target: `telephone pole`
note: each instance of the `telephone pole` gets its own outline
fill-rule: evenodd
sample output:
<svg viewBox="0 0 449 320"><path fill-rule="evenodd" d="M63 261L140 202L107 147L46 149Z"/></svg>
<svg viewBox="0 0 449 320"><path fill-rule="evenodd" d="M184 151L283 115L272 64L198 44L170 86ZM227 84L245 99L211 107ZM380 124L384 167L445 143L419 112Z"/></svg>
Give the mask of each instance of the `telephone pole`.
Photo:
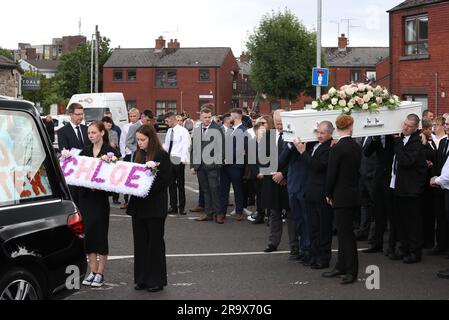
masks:
<svg viewBox="0 0 449 320"><path fill-rule="evenodd" d="M316 61L317 59L316 67L319 68L321 67L321 34L322 14L322 0L317 0L318 4L317 23L317 53ZM319 99L321 95L321 88L320 86L316 86L316 99Z"/></svg>

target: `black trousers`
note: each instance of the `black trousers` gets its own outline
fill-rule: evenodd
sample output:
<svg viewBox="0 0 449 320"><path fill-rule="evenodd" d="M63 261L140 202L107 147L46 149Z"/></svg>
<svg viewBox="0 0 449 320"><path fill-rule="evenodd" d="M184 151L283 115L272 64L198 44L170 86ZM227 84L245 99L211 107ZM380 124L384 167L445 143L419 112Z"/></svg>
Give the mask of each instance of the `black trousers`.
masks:
<svg viewBox="0 0 449 320"><path fill-rule="evenodd" d="M422 219L423 239L423 247L431 249L435 244L435 231L436 217L434 207L435 202L434 201L434 188L430 187L426 187L424 193L421 198L421 215Z"/></svg>
<svg viewBox="0 0 449 320"><path fill-rule="evenodd" d="M360 207L350 207L346 208L335 208L334 211L338 235L338 259L335 268L336 269L346 273L348 275L352 275L357 278L358 272L358 256L356 239L352 228L354 219L360 211Z"/></svg>
<svg viewBox="0 0 449 320"><path fill-rule="evenodd" d="M141 219L132 217L132 221L134 242L134 280L136 284L149 287L163 286L167 285L167 276L164 235L164 230L165 218L155 218Z"/></svg>
<svg viewBox="0 0 449 320"><path fill-rule="evenodd" d="M331 257L332 234L333 218L333 211L331 207L324 203L316 203L307 201L306 203L308 218L310 236L311 248L310 252L312 259L321 264L329 264Z"/></svg>
<svg viewBox="0 0 449 320"><path fill-rule="evenodd" d="M397 237L395 231L396 229L392 226L391 219L393 212L393 205L394 197L393 192L391 188L389 188L389 184L390 176L385 176L383 177L376 177L374 185L373 196L373 213L375 225L374 234L374 241L373 246L382 248L384 241L384 234L387 228L387 221L390 220L390 230L391 242L395 245Z"/></svg>
<svg viewBox="0 0 449 320"><path fill-rule="evenodd" d="M170 204L171 208L175 209L180 208L185 208L186 199L185 194L185 164L181 163L176 165L174 164L171 165L171 180L169 188Z"/></svg>
<svg viewBox="0 0 449 320"><path fill-rule="evenodd" d="M220 214L220 207L221 202L220 191L220 168L203 168L202 165L197 172L200 190L203 192L205 203L205 214L211 217L215 214Z"/></svg>
<svg viewBox="0 0 449 320"><path fill-rule="evenodd" d="M423 229L421 213L420 211L421 207L421 201L420 197L403 197L395 196L395 210L398 214L399 218L399 239L401 243L401 249L404 254L414 253L418 257L420 258L422 254L423 238Z"/></svg>
<svg viewBox="0 0 449 320"><path fill-rule="evenodd" d="M437 222L436 227L436 248L443 250L447 250L449 247L449 219L446 214L445 205L444 190L435 190L434 205L434 210Z"/></svg>

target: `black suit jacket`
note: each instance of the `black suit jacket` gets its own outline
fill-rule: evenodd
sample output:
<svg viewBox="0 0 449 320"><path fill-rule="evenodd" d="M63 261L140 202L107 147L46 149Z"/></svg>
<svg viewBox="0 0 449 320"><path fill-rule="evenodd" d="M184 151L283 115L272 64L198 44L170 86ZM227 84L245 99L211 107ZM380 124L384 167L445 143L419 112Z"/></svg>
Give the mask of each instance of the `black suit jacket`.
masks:
<svg viewBox="0 0 449 320"><path fill-rule="evenodd" d="M447 149L449 148L449 142L447 138L448 137L446 137L441 140L440 141L436 155L435 162L433 168L433 176L440 176L441 174L442 169L448 157Z"/></svg>
<svg viewBox="0 0 449 320"><path fill-rule="evenodd" d="M209 127L205 134L205 141L202 140L203 134L202 129L202 125L197 127L193 129L191 149L191 168L194 168L197 172L200 168L205 169L216 169L221 168L224 162L224 153L223 149L225 145L225 140L223 131L219 125L212 121ZM209 151L211 148L213 151L209 156L214 158L217 157L218 161L211 163L213 164L204 163L203 152L207 146ZM219 140L215 139L216 135L219 135ZM196 141L196 139L201 139L201 141ZM200 145L200 148L196 147Z"/></svg>
<svg viewBox="0 0 449 320"><path fill-rule="evenodd" d="M70 150L73 148L82 149L86 146L91 145L90 140L88 138L87 130L87 126L80 124L80 128L82 135L84 144L81 144L78 139L73 128L69 122L65 126L58 130L58 141L59 151L64 149Z"/></svg>
<svg viewBox="0 0 449 320"><path fill-rule="evenodd" d="M395 195L403 197L419 197L424 191L425 186L428 184L427 178L426 149L421 140L419 130L410 136L409 140L404 147L403 136L395 138L395 155L397 163L395 187Z"/></svg>
<svg viewBox="0 0 449 320"><path fill-rule="evenodd" d="M369 157L373 154L376 153L379 160L378 165L376 172L376 176L379 180L383 178L386 183L388 179L388 185L391 178L391 171L394 154L394 139L393 135L385 135L385 145L382 144L380 136L375 136L367 146L365 147L363 152L365 156Z"/></svg>
<svg viewBox="0 0 449 320"><path fill-rule="evenodd" d="M313 149L308 152L307 151L302 154L303 157L308 164L309 172L308 178L306 182L305 193L305 197L306 201L317 203L326 203L325 194L325 189L329 158L329 155L331 147L331 140L324 143L317 148L313 156L311 154Z"/></svg>
<svg viewBox="0 0 449 320"><path fill-rule="evenodd" d="M333 200L333 208L339 208L360 206L359 187L361 157L361 148L359 144L354 141L350 136L339 140L337 144L332 147L329 153L329 160L326 184L326 196Z"/></svg>
<svg viewBox="0 0 449 320"><path fill-rule="evenodd" d="M170 180L170 169L171 165L170 158L167 152L163 151L154 156L153 161L160 163L158 168L159 170L148 195L144 198L132 196L129 201L127 210L127 214L136 218L166 218L168 211L168 188Z"/></svg>

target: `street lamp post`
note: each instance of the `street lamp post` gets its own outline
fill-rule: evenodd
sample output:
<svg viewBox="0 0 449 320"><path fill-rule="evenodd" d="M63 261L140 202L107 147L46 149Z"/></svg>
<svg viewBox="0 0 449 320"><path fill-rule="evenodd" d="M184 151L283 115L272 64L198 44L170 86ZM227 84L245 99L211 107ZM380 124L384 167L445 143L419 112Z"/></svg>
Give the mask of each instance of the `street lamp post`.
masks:
<svg viewBox="0 0 449 320"><path fill-rule="evenodd" d="M317 62L316 64L317 68L321 68L321 33L322 13L322 0L317 0L318 4L317 21ZM321 88L320 86L316 86L316 99L319 99L321 95Z"/></svg>

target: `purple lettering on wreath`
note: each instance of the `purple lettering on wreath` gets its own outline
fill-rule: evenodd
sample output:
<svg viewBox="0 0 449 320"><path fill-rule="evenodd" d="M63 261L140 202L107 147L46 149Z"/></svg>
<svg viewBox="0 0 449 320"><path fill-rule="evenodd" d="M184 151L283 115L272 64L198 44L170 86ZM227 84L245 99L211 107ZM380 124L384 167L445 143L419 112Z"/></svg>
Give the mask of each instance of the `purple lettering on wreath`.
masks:
<svg viewBox="0 0 449 320"><path fill-rule="evenodd" d="M75 170L71 169L68 171L67 172L65 171L67 166L70 162L73 162L73 164L75 167L78 163L77 159L74 157L70 157L65 159L61 168L65 177L66 177L72 174L74 171Z"/></svg>
<svg viewBox="0 0 449 320"><path fill-rule="evenodd" d="M134 184L130 182L133 180L136 180L140 178L140 176L138 175L134 175L137 171L141 171L142 172L146 171L146 167L134 166L131 170L126 181L125 186L127 186L127 187L136 189L140 186L138 184Z"/></svg>
<svg viewBox="0 0 449 320"><path fill-rule="evenodd" d="M91 179L92 182L100 183L104 183L105 181L104 179L100 178L98 178L98 175L101 169L103 162L104 161L99 161L99 163Z"/></svg>

